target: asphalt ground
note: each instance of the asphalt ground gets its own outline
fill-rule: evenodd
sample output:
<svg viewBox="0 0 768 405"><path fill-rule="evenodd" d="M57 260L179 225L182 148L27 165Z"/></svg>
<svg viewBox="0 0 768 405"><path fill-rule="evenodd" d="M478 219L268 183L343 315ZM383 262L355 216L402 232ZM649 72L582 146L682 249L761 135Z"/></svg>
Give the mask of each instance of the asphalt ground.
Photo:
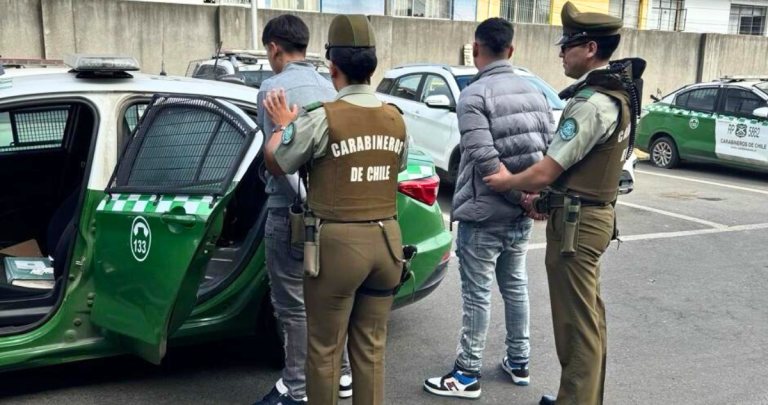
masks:
<svg viewBox="0 0 768 405"><path fill-rule="evenodd" d="M604 257L602 287L608 315L609 354L606 393L606 404L768 404L768 196L768 175L705 165L687 165L677 170L660 170L642 162L638 165L636 191L620 198L617 213L624 244L612 246ZM251 404L265 394L279 377L279 371L263 361L258 348L247 338L195 347L172 349L162 366L154 366L129 356L2 374L0 378L0 403L17 405L164 404ZM422 301L392 313L387 352L386 404L454 404L463 400L438 398L421 391L424 378L446 374L452 367L459 335L461 308L457 260L452 260L447 278L436 292ZM483 396L476 404L536 404L541 394L556 391L560 372L554 346L544 259L544 224L537 223L528 257L529 287L531 304L532 384L528 387L515 387L498 365L504 353L503 301L494 291L492 317L485 354ZM452 190L443 189L439 201L447 213Z"/></svg>

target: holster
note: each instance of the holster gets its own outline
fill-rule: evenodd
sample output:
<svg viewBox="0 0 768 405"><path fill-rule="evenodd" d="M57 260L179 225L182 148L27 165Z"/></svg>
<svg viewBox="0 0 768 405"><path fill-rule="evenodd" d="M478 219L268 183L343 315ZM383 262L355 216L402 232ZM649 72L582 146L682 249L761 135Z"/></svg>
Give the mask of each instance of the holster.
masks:
<svg viewBox="0 0 768 405"><path fill-rule="evenodd" d="M577 197L565 196L563 218L564 224L561 245L561 256L575 256L578 251L578 243L579 221L581 206L581 200Z"/></svg>
<svg viewBox="0 0 768 405"><path fill-rule="evenodd" d="M315 277L319 276L320 268L320 235L322 226L318 218L314 217L310 211L307 211L304 216L304 272L309 277Z"/></svg>
<svg viewBox="0 0 768 405"><path fill-rule="evenodd" d="M289 209L289 215L291 234L291 243L297 245L305 242L305 218L304 220L305 211L302 205L298 205L294 204Z"/></svg>

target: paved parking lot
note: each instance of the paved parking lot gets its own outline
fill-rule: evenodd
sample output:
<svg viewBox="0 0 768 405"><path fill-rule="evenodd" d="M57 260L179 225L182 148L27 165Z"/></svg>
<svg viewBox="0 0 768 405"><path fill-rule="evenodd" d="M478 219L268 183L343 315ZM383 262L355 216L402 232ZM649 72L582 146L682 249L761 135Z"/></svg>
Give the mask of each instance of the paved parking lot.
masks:
<svg viewBox="0 0 768 405"><path fill-rule="evenodd" d="M604 259L602 288L608 311L609 359L606 399L607 404L768 404L768 252L768 175L704 165L686 165L679 170L663 171L641 162L637 168L637 188L632 194L621 197L617 211L624 244L612 246ZM260 360L257 348L245 340L172 350L164 365L156 368L130 356L5 374L0 379L0 401L4 404L66 405L113 404L250 404L267 392L280 373ZM424 300L394 313L390 323L387 370L387 404L442 404L462 402L429 396L420 390L423 378L445 374L453 364L461 315L457 264L454 258L447 279L435 293ZM543 257L544 240L543 223L536 224L528 263L531 295L532 386L524 388L513 386L498 364L503 354L504 323L501 297L495 292L483 380L483 398L477 403L498 404L535 404L542 393L556 391L560 369L555 355ZM450 190L442 190L440 203L447 210L450 202Z"/></svg>

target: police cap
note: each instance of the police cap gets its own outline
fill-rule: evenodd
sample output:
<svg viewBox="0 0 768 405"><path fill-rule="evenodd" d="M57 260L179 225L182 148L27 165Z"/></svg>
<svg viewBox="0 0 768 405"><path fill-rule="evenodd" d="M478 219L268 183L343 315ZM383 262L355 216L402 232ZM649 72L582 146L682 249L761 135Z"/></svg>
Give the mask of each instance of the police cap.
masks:
<svg viewBox="0 0 768 405"><path fill-rule="evenodd" d="M370 48L375 47L376 43L374 31L370 23L365 15L342 15L335 16L330 25L328 36L328 42L325 49L340 48Z"/></svg>
<svg viewBox="0 0 768 405"><path fill-rule="evenodd" d="M562 14L563 35L556 44L557 46L573 44L586 41L587 39L599 37L606 37L618 35L620 29L623 25L622 19L605 14L590 12L580 12L575 5L570 2L566 2L563 7Z"/></svg>

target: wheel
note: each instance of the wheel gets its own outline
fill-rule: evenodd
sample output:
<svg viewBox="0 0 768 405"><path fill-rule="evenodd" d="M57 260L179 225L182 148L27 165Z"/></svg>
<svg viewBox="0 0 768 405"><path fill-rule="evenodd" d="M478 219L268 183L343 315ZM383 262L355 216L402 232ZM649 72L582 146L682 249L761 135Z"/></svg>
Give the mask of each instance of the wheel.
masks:
<svg viewBox="0 0 768 405"><path fill-rule="evenodd" d="M673 139L668 136L663 136L654 141L651 147L651 162L657 167L667 169L671 169L677 167L680 161L677 147Z"/></svg>

